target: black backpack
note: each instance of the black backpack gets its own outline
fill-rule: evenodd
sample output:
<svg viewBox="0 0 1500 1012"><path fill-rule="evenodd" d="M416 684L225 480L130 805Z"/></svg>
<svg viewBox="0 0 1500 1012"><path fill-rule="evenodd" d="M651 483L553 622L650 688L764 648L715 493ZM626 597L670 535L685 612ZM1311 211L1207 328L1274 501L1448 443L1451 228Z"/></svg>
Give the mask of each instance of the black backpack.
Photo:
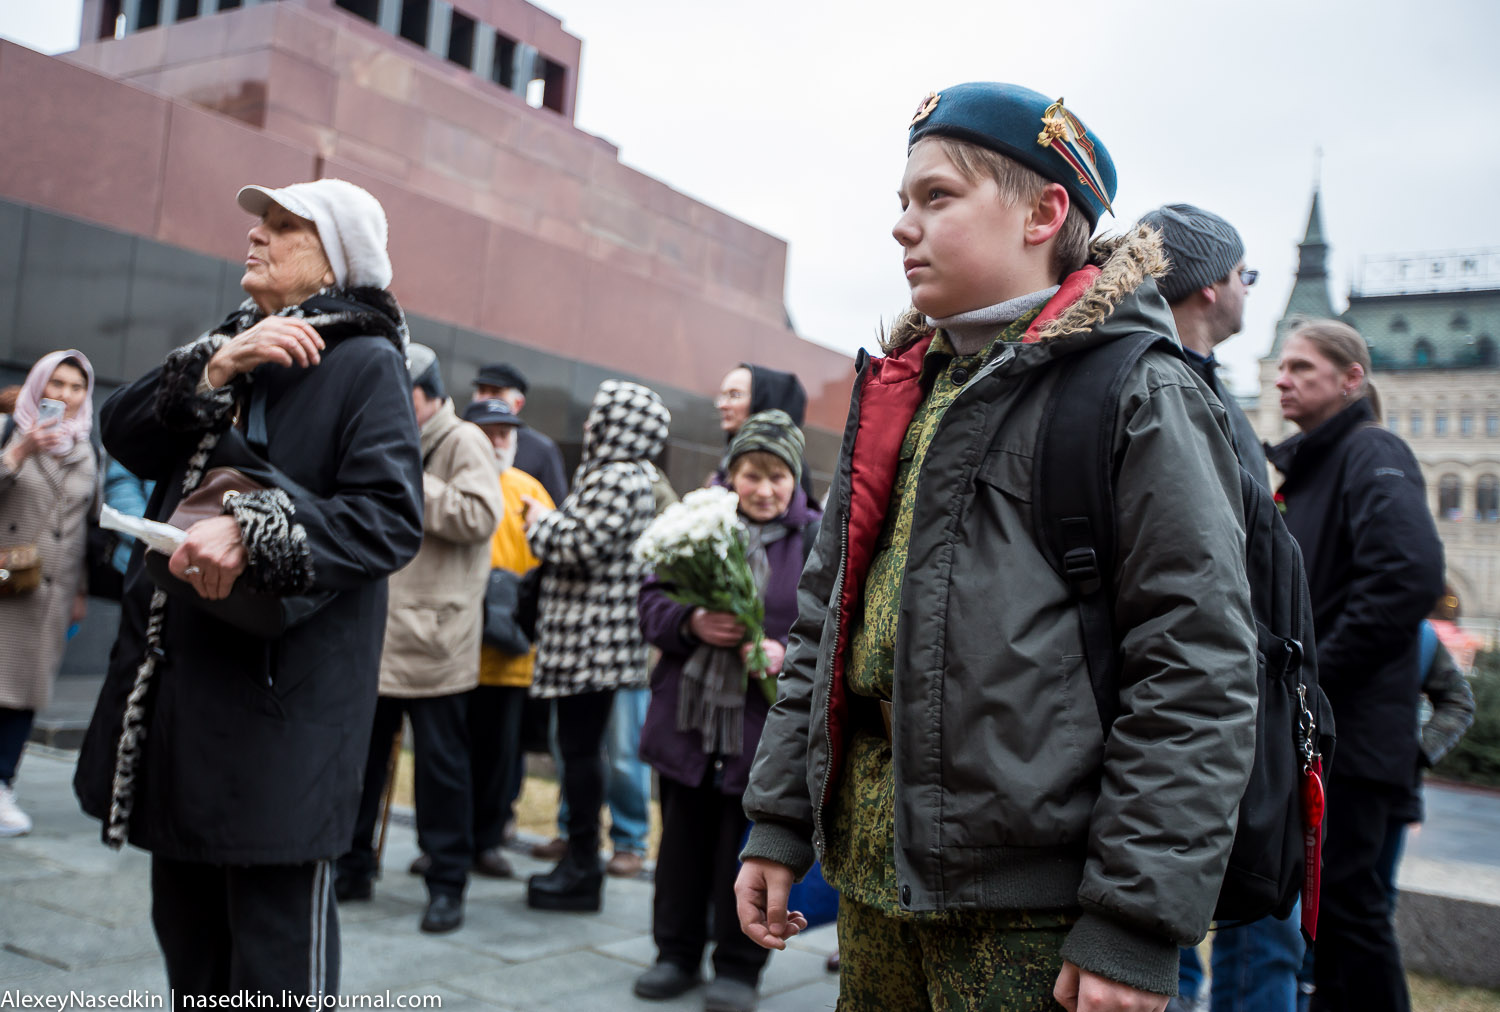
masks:
<svg viewBox="0 0 1500 1012"><path fill-rule="evenodd" d="M1246 563L1258 645L1256 747L1250 778L1239 808L1236 833L1214 914L1221 926L1290 914L1305 883L1304 776L1321 757L1331 757L1334 741L1331 707L1317 684L1311 604L1300 550L1261 480L1240 467L1240 491L1246 528ZM1077 603L1094 694L1106 735L1118 713L1117 646L1111 618L1116 541L1112 450L1122 386L1133 365L1153 347L1183 359L1182 349L1165 337L1142 332L1067 357L1046 404L1036 443L1033 497L1037 544L1070 586Z"/></svg>

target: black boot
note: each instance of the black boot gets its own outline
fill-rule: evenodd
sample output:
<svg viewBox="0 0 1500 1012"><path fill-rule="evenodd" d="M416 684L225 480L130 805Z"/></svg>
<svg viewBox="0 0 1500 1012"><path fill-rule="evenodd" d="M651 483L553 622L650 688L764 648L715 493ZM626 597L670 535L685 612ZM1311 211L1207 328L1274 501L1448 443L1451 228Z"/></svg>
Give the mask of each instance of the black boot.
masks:
<svg viewBox="0 0 1500 1012"><path fill-rule="evenodd" d="M598 912L602 907L603 874L596 847L590 848L575 847L570 840L568 851L560 862L549 873L531 876L528 882L527 905L535 909L582 912Z"/></svg>

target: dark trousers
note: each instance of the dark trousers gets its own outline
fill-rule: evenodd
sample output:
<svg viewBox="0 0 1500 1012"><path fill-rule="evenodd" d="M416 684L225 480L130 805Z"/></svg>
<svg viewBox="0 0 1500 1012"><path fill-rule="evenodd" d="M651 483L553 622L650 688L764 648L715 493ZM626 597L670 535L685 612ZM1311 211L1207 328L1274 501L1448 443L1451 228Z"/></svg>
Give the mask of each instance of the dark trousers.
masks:
<svg viewBox="0 0 1500 1012"><path fill-rule="evenodd" d="M377 872L374 837L386 784L391 745L404 713L411 722L413 737L415 804L419 848L432 859L425 881L430 895L444 894L462 896L473 856L469 744L466 713L467 693L453 695L407 699L381 696L378 700L357 820L350 851L339 858L339 875L371 878Z"/></svg>
<svg viewBox="0 0 1500 1012"><path fill-rule="evenodd" d="M330 861L293 865L227 866L187 862L152 856L152 920L165 959L169 985L177 995L233 994L242 990L276 996L276 1006L286 1006L283 991L300 996L338 993L340 954L338 922L331 886L332 871Z"/></svg>
<svg viewBox="0 0 1500 1012"><path fill-rule="evenodd" d="M658 778L662 818L662 833L656 867L653 906L653 937L658 948L658 959L696 971L711 933L715 945L712 958L715 975L756 986L769 954L740 931L733 886L739 870L738 856L748 824L739 795L727 796L713 786L713 769L709 770L704 783L692 788L664 776Z"/></svg>
<svg viewBox="0 0 1500 1012"><path fill-rule="evenodd" d="M1334 774L1328 785L1320 908L1314 967L1316 989L1311 1007L1317 1012L1409 1012L1410 1001L1393 925L1389 893L1380 868L1380 858L1393 812L1408 799L1410 788Z"/></svg>
<svg viewBox="0 0 1500 1012"><path fill-rule="evenodd" d="M570 850L576 857L597 859L600 839L600 810L604 800L605 774L603 751L604 738L611 713L614 693L613 689L556 698L558 748L563 761L562 789L569 806L568 831Z"/></svg>
<svg viewBox="0 0 1500 1012"><path fill-rule="evenodd" d="M473 846L476 853L500 846L505 826L511 819L514 800L519 794L522 771L520 734L525 703L529 693L527 687L480 685L470 694L467 710L473 795Z"/></svg>
<svg viewBox="0 0 1500 1012"><path fill-rule="evenodd" d="M0 707L0 783L9 784L13 781L20 762L20 758L30 734L35 714L35 710L23 710Z"/></svg>

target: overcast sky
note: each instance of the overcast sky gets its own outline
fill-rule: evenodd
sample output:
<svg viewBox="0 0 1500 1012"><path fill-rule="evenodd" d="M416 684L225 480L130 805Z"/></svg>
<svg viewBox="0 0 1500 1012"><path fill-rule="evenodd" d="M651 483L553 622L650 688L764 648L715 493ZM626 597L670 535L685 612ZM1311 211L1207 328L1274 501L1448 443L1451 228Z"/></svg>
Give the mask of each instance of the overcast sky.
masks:
<svg viewBox="0 0 1500 1012"><path fill-rule="evenodd" d="M1247 305L1245 332L1219 349L1242 392L1256 385L1255 360L1267 349L1289 293L1321 151L1322 202L1338 309L1365 256L1500 246L1500 131L1496 127L1500 90L1500 4L1492 0L1252 0L1236 4L1198 0L1003 0L981 5L969 0L759 0L755 4L673 0L541 0L584 43L576 124L619 145L622 161L788 241L787 305L800 334L852 353L907 303L900 249L890 236L910 117L924 94L968 79L1011 80L1065 100L1113 154L1120 181L1110 232L1163 202L1193 202L1229 218L1245 236L1248 264L1262 272ZM79 5L73 0L0 0L0 34L49 52L73 48Z"/></svg>

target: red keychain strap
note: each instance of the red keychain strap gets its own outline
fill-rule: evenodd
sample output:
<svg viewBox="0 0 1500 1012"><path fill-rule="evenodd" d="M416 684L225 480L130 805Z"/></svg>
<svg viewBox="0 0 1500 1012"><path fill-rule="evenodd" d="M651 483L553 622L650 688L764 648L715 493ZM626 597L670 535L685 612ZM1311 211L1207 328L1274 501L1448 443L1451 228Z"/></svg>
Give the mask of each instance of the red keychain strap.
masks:
<svg viewBox="0 0 1500 1012"><path fill-rule="evenodd" d="M1321 868L1322 827L1325 811L1325 799L1321 759L1315 758L1303 776L1302 797L1304 824L1304 879L1301 902L1301 924L1309 939L1315 939L1318 915Z"/></svg>

